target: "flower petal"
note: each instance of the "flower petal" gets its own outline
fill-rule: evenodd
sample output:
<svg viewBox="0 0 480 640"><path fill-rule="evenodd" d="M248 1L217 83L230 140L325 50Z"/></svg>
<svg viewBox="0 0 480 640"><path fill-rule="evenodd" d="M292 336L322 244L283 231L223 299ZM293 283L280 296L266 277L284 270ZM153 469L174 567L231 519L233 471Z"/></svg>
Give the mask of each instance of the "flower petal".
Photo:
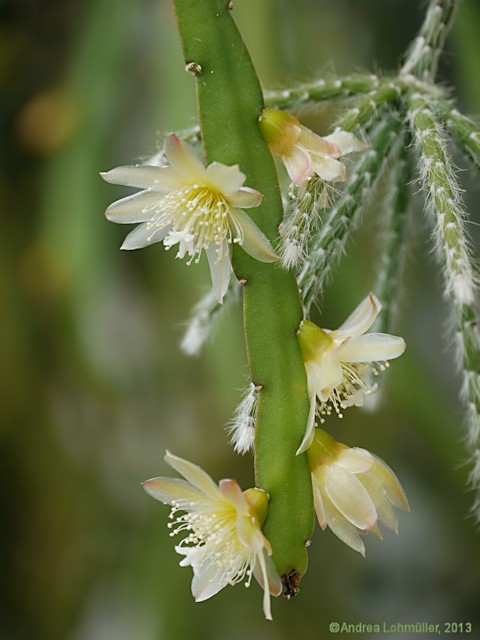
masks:
<svg viewBox="0 0 480 640"><path fill-rule="evenodd" d="M222 496L217 485L206 472L198 466L186 460L176 456L167 451L164 459L168 464L185 478L189 482L200 491L214 500L222 499Z"/></svg>
<svg viewBox="0 0 480 640"><path fill-rule="evenodd" d="M122 224L148 222L160 208L162 200L157 192L144 190L129 196L125 197L114 202L107 208L105 214L108 220L113 222Z"/></svg>
<svg viewBox="0 0 480 640"><path fill-rule="evenodd" d="M206 176L206 171L204 166L191 147L178 138L174 133L165 140L165 155L170 165L175 172L184 179L183 184L193 184L197 182L205 182Z"/></svg>
<svg viewBox="0 0 480 640"><path fill-rule="evenodd" d="M194 502L197 503L205 501L205 494L188 482L184 480L176 478L168 478L160 477L150 479L142 483L143 488L149 495L165 504L173 505L173 503L185 502L186 504Z"/></svg>
<svg viewBox="0 0 480 640"><path fill-rule="evenodd" d="M371 529L376 525L377 519L377 515L374 504L368 493L356 476L336 464L325 465L323 470L324 488L325 493L339 512L352 524L356 527L362 530L367 530Z"/></svg>
<svg viewBox="0 0 480 640"><path fill-rule="evenodd" d="M322 137L300 124L301 134L298 139L298 144L305 148L307 151L316 155L325 156L330 156L334 158L340 157L341 151L338 145L328 137Z"/></svg>
<svg viewBox="0 0 480 640"><path fill-rule="evenodd" d="M354 152L363 150L369 146L360 140L351 133L338 129L332 134L324 138L338 147L342 156Z"/></svg>
<svg viewBox="0 0 480 640"><path fill-rule="evenodd" d="M305 452L310 446L314 438L315 432L315 425L316 403L316 394L312 393L310 400L310 405L306 428L304 436L302 441L299 447L296 452L296 455L299 455Z"/></svg>
<svg viewBox="0 0 480 640"><path fill-rule="evenodd" d="M206 168L206 177L210 185L228 198L240 190L245 181L246 175L239 170L239 165L228 166L218 162L213 162Z"/></svg>
<svg viewBox="0 0 480 640"><path fill-rule="evenodd" d="M234 224L241 228L242 238L241 246L244 251L254 258L262 262L270 263L279 259L268 239L248 215L240 209L230 209L230 215Z"/></svg>
<svg viewBox="0 0 480 640"><path fill-rule="evenodd" d="M309 154L302 148L296 146L291 149L287 155L283 155L282 158L289 176L293 183L299 185L303 183L309 176L311 172L311 159Z"/></svg>
<svg viewBox="0 0 480 640"><path fill-rule="evenodd" d="M374 472L376 476L381 483L390 502L397 507L409 511L410 509L405 493L396 475L390 467L382 460L373 454L376 461Z"/></svg>
<svg viewBox="0 0 480 640"><path fill-rule="evenodd" d="M194 567L194 574L191 585L192 594L196 602L201 602L206 600L215 595L228 584L227 572L218 571L218 567L215 563L215 558L209 557L204 559L200 568Z"/></svg>
<svg viewBox="0 0 480 640"><path fill-rule="evenodd" d="M406 346L405 341L400 337L379 333L373 333L360 336L348 342L344 348L342 348L339 356L342 362L367 362L384 361L396 358L404 353Z"/></svg>
<svg viewBox="0 0 480 640"><path fill-rule="evenodd" d="M309 388L315 393L321 402L326 402L330 395L331 391L343 381L344 374L340 364L330 353L326 353L315 362L309 361L305 362L305 366L307 374Z"/></svg>
<svg viewBox="0 0 480 640"><path fill-rule="evenodd" d="M327 520L324 506L323 501L322 493L320 489L313 473L312 478L314 501L314 506L318 522L323 531L327 526Z"/></svg>
<svg viewBox="0 0 480 640"><path fill-rule="evenodd" d="M255 578L264 591L263 602L263 607L265 618L268 620L272 620L270 597L270 594L276 597L282 593L282 583L271 558L265 553L263 553L256 556L255 563L252 568L253 574Z"/></svg>
<svg viewBox="0 0 480 640"><path fill-rule="evenodd" d="M169 226L162 228L157 228L153 226L148 222L139 225L127 235L121 247L124 250L133 250L145 247L146 246L157 243L165 239L170 230Z"/></svg>
<svg viewBox="0 0 480 640"><path fill-rule="evenodd" d="M231 503L240 514L244 515L248 515L249 513L248 505L241 489L236 480L232 479L222 479L219 483L218 488L224 499Z"/></svg>
<svg viewBox="0 0 480 640"><path fill-rule="evenodd" d="M349 547L365 556L365 546L357 530L331 503L327 498L324 502L326 516L328 526L337 537Z"/></svg>
<svg viewBox="0 0 480 640"><path fill-rule="evenodd" d="M374 473L366 473L359 476L360 481L368 492L372 499L375 505L379 521L396 533L398 532L398 517L392 505L387 496L382 484Z"/></svg>
<svg viewBox="0 0 480 640"><path fill-rule="evenodd" d="M232 269L230 259L230 249L227 243L225 241L222 251L222 258L218 261L217 245L211 243L206 250L212 281L212 287L217 300L221 305L229 286Z"/></svg>
<svg viewBox="0 0 480 640"><path fill-rule="evenodd" d="M233 207L245 209L246 208L251 208L259 206L263 198L263 194L258 190L246 187L243 187L236 192L236 193L229 197L229 201Z"/></svg>
<svg viewBox="0 0 480 640"><path fill-rule="evenodd" d="M184 182L179 180L178 174L169 167L163 167L144 165L130 165L117 167L107 172L100 173L101 177L106 181L112 184L117 184L155 191L167 191L184 186Z"/></svg>
<svg viewBox="0 0 480 640"><path fill-rule="evenodd" d="M329 156L316 155L311 152L311 157L312 165L311 172L316 174L325 181L332 182L344 182L347 180L346 171L343 163Z"/></svg>
<svg viewBox="0 0 480 640"><path fill-rule="evenodd" d="M374 294L370 293L356 308L343 324L336 331L332 332L339 339L344 336L354 338L364 334L373 324L377 316L381 309L381 304Z"/></svg>
<svg viewBox="0 0 480 640"><path fill-rule="evenodd" d="M368 451L364 449L355 447L353 448L347 447L341 450L337 455L335 463L351 473L356 474L360 474L368 472L374 467L376 462L374 456Z"/></svg>

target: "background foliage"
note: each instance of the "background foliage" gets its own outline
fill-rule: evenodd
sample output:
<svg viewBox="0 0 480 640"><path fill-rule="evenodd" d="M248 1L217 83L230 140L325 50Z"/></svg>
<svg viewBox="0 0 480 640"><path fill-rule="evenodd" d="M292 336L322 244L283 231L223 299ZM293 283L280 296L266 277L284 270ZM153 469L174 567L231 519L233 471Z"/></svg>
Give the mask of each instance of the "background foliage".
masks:
<svg viewBox="0 0 480 640"><path fill-rule="evenodd" d="M126 230L107 223L102 214L107 204L125 193L101 182L97 171L144 158L158 151L165 133L191 126L195 113L193 82L184 69L169 0L7 1L0 3L0 64L2 155L0 191L3 232L0 237L1 365L0 495L2 500L0 637L10 640L144 640L241 637L273 639L324 637L330 620L357 622L471 621L477 627L479 544L469 512L458 388L438 273L430 266L427 228L419 205L411 231L415 247L410 256L397 329L407 340L408 351L385 376L387 391L373 421L369 412L353 411L333 426L336 439L373 450L394 467L406 488L413 513L401 516L399 537L387 534L383 542L368 539L366 561L344 546L329 532L316 532L310 550L310 568L295 601L274 601L274 624L262 620L260 589L227 589L211 601L195 605L190 596L190 571L180 568L165 526L168 510L144 496L141 480L168 472L162 460L165 448L201 464L216 478L235 476L244 487L252 484L250 462L233 455L222 427L231 416L246 378L239 307L232 306L201 359L189 360L178 351L183 319L209 282L206 265L190 269L157 247L131 253L117 251ZM335 0L236 0L235 15L265 87L275 88L322 73L372 69L393 70L422 20L422 7L411 0ZM336 327L374 284L376 267L375 236L379 223L374 199L362 230L326 294L321 324ZM441 79L457 86L462 110L479 114L480 11L475 0L464 0L441 66ZM460 173L472 215L472 234L478 241L478 186L468 172ZM324 105L303 115L322 134L335 115Z"/></svg>

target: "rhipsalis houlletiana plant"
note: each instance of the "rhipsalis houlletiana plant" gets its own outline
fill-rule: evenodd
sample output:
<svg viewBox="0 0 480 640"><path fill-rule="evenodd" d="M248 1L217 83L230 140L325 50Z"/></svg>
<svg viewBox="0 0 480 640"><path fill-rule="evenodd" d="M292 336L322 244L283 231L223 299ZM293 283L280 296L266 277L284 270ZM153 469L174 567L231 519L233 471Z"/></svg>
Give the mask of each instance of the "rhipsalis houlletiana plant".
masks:
<svg viewBox="0 0 480 640"><path fill-rule="evenodd" d="M474 121L461 114L435 81L438 62L459 0L431 0L421 28L396 75L358 74L342 78L321 79L263 94L252 63L232 16L232 4L224 0L173 0L187 69L196 83L199 127L167 137L163 151L147 164L119 167L102 174L106 181L140 189L108 207L107 217L114 222L137 224L124 240L123 249L138 249L158 242L192 264L207 256L213 289L193 310L182 345L184 352L197 356L227 301L241 289L245 340L250 378L245 394L228 427L236 452L253 452L256 486L242 491L235 480L214 481L199 467L168 452L164 460L184 478L155 478L144 483L147 493L172 507L171 535L179 537L176 550L193 569L192 594L197 601L206 600L227 585L255 578L264 591L263 614L271 620L270 595L295 595L307 566L307 549L316 516L321 529L330 528L346 545L365 555L364 534L379 533L380 523L397 532L397 509L408 510L408 502L398 479L383 461L364 449L337 443L328 432L331 424L347 410L360 411L366 396L376 393L384 370L406 350L403 338L391 334L393 321L400 326L397 299L405 259L411 182L417 180L431 224L436 258L444 280L444 294L452 311L467 417L476 517L480 517L480 346L476 265L466 229L467 216L448 149L449 138L454 138L478 168L480 164L480 130ZM320 307L322 293L329 282L382 179L382 255L374 281L364 283L369 295L351 302L352 314L337 328L323 328L311 322L310 311ZM306 127L294 111L298 106L328 101L338 107L335 129L322 136ZM279 183L274 157L284 175ZM348 172L343 157L350 155Z"/></svg>

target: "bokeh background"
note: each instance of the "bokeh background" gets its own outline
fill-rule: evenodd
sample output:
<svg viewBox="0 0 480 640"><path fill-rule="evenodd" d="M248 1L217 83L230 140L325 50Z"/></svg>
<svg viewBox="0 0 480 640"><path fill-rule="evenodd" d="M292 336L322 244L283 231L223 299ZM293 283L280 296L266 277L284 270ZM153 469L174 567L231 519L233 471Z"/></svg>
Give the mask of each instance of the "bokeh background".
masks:
<svg viewBox="0 0 480 640"><path fill-rule="evenodd" d="M366 560L343 545L329 532L316 531L310 550L310 566L297 599L273 602L274 623L263 621L259 586L228 588L210 601L195 605L190 594L190 569L180 569L166 527L168 509L145 496L139 482L168 472L162 458L165 448L202 465L215 478L234 476L245 488L253 483L251 459L234 456L223 429L239 399L247 377L239 306L232 305L200 359L189 359L178 350L185 317L210 284L205 264L190 269L157 246L137 252L118 251L126 230L106 222L103 209L126 191L101 182L98 171L147 158L160 149L164 135L195 123L194 81L185 71L169 0L0 0L0 71L2 140L0 266L1 327L0 534L0 638L7 640L134 640L327 638L329 621L370 623L470 621L480 634L479 587L480 545L470 511L459 389L438 268L432 262L429 228L419 204L413 208L409 252L396 330L407 338L408 352L385 374L385 392L376 414L352 410L332 427L338 440L372 449L397 470L409 496L412 513L401 514L399 537L386 533L384 542L368 538ZM410 0L236 0L234 12L265 87L274 88L325 73L373 69L393 70L422 20L422 2ZM378 203L373 199L356 239L325 296L323 326L336 326L374 285L377 262ZM477 0L464 0L441 66L442 81L456 85L460 106L469 113L480 113L480 9ZM460 173L472 216L471 232L478 240L479 186L473 171ZM312 113L321 126L325 108Z"/></svg>

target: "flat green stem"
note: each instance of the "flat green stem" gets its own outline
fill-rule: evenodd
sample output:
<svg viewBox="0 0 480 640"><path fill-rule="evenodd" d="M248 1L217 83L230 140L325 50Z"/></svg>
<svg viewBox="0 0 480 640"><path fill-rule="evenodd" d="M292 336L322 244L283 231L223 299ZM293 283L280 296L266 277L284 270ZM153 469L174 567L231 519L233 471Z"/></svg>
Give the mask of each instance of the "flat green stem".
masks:
<svg viewBox="0 0 480 640"><path fill-rule="evenodd" d="M295 333L303 316L297 284L293 275L274 265L257 262L236 246L232 264L238 279L244 286L244 324L247 353L253 382L261 388L258 401L255 448L256 484L267 491L270 497L269 512L264 531L272 545L275 564L284 581L287 595L294 592L299 579L307 567L306 543L312 532L314 519L311 480L306 455L296 456L296 451L303 437L308 414L308 402L305 371ZM238 164L247 177L246 185L260 190L264 196L261 206L248 212L275 246L278 240L278 228L283 212L278 181L272 158L258 127L258 118L263 108L263 97L251 60L233 20L227 0L174 0L178 24L187 68L196 75L199 116L204 147L208 162L217 161L230 165Z"/></svg>

